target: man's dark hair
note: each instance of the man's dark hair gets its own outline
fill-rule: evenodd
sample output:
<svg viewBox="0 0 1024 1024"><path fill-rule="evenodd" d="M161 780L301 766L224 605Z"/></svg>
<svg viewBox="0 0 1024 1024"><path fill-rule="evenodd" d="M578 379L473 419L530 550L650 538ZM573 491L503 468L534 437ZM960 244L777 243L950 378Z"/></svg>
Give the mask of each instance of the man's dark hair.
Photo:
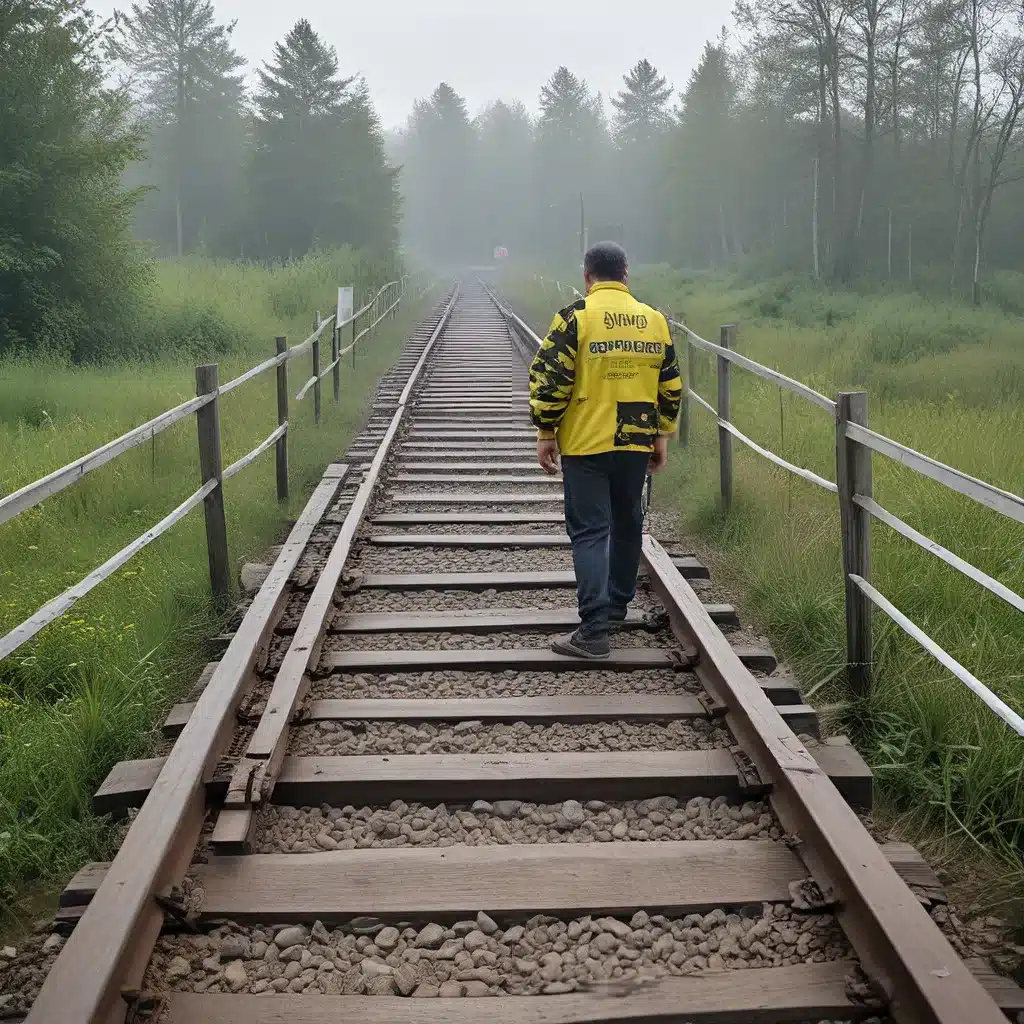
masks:
<svg viewBox="0 0 1024 1024"><path fill-rule="evenodd" d="M614 242L601 242L594 245L586 252L584 260L584 270L593 279L601 281L611 281L622 282L626 279L627 265L627 254L623 247Z"/></svg>

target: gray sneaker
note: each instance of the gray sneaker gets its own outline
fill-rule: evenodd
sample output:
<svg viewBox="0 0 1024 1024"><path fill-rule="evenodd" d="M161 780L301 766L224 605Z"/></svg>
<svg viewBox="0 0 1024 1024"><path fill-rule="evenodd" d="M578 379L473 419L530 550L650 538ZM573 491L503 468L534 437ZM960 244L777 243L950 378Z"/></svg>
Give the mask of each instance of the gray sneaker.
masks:
<svg viewBox="0 0 1024 1024"><path fill-rule="evenodd" d="M556 653L569 657L580 658L592 660L603 660L610 657L610 644L607 635L598 637L587 637L582 635L579 629L573 634L556 639L552 644L552 650Z"/></svg>

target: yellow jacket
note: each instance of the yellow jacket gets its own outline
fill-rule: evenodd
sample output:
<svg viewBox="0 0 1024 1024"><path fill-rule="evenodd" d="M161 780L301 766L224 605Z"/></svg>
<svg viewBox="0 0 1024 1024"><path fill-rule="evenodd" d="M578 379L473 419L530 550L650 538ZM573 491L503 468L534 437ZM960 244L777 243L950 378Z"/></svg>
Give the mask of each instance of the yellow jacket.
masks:
<svg viewBox="0 0 1024 1024"><path fill-rule="evenodd" d="M681 379L676 355L665 316L634 298L624 284L613 282L594 283L588 296L558 313L530 366L531 418L541 438L557 436L562 455L587 455L615 451L651 451L657 434L675 433L681 398Z"/></svg>

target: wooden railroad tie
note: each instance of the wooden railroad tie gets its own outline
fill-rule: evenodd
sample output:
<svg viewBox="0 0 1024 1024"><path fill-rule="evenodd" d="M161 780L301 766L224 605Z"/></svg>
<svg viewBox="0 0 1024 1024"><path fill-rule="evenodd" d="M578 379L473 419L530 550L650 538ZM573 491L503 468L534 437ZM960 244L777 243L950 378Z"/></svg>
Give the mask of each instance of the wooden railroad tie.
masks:
<svg viewBox="0 0 1024 1024"><path fill-rule="evenodd" d="M745 789L732 754L726 749L703 751L642 751L579 753L385 755L285 757L272 792L272 802L308 806L334 802L371 804L388 803L396 799L439 802L505 798L551 802L567 799L641 799L661 795L742 797ZM166 760L160 757L120 762L111 771L92 800L97 814L118 813L142 805ZM870 806L872 774L851 745L820 744L810 752L842 793L862 806ZM227 781L220 779L207 782L208 798L215 803L226 798ZM248 794L241 790L236 807L252 806L259 790Z"/></svg>

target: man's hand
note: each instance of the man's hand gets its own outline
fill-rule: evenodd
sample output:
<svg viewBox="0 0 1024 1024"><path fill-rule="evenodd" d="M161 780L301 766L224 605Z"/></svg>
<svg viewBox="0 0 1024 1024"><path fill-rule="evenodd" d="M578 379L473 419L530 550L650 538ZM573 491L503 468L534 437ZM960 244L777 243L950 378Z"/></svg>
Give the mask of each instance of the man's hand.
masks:
<svg viewBox="0 0 1024 1024"><path fill-rule="evenodd" d="M557 473L559 468L559 454L557 440L553 439L542 439L537 440L537 457L539 465L548 473L553 475Z"/></svg>
<svg viewBox="0 0 1024 1024"><path fill-rule="evenodd" d="M651 456L649 467L649 471L652 475L658 473L665 469L668 459L668 441L669 439L667 435L659 435L655 437L654 450Z"/></svg>

